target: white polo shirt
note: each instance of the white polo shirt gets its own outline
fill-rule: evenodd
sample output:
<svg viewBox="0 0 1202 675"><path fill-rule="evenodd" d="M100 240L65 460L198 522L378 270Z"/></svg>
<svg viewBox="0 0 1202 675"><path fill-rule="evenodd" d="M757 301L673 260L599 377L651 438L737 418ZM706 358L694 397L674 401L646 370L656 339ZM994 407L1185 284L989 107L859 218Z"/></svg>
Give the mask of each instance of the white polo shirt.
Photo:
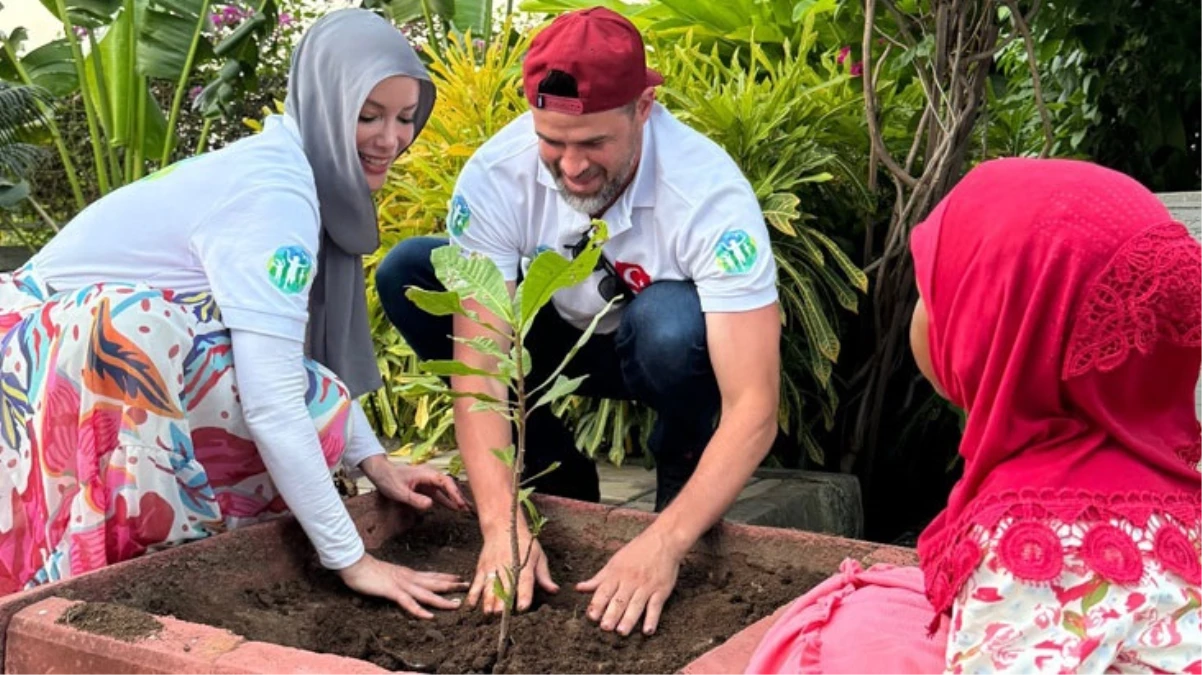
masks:
<svg viewBox="0 0 1202 675"><path fill-rule="evenodd" d="M752 187L724 149L675 118L657 102L645 127L641 159L631 184L601 218L608 223L609 240L603 245L603 253L636 295L656 280L692 280L696 284L703 312L740 312L764 307L776 301L775 265L765 221ZM446 222L452 243L487 256L497 264L507 280L514 280L535 255L550 248L566 256L590 226L590 218L564 202L550 172L540 159L532 115L527 111L475 151L458 179ZM597 286L604 273L599 271L586 281L555 294L553 304L564 319L583 330L606 304ZM603 318L597 331L612 332L620 323L620 309Z"/></svg>
<svg viewBox="0 0 1202 675"><path fill-rule="evenodd" d="M320 230L317 190L295 121L286 116L272 116L260 134L242 139L220 150L178 162L139 181L120 188L84 209L30 261L39 276L57 291L69 291L100 282L139 282L180 293L211 291L227 327L303 342L308 318L308 296L315 273Z"/></svg>

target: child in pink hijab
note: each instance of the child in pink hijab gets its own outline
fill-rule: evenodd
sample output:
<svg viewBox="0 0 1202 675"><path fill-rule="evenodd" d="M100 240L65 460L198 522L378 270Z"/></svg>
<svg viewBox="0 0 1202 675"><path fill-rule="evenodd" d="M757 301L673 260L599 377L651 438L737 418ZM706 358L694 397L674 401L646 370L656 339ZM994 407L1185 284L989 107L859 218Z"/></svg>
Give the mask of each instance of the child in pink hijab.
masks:
<svg viewBox="0 0 1202 675"><path fill-rule="evenodd" d="M852 603L857 594L880 592L881 584L854 575L828 621L800 625L793 610L766 635L748 670L754 672L802 671L797 644L818 644L835 667L868 672L1202 672L1199 431L1194 394L1202 358L1202 268L1199 245L1152 194L1128 177L1091 164L1075 161L1010 159L985 163L968 174L911 236L919 295L911 335L916 361L936 389L969 414L960 449L966 467L944 510L921 535L918 548L933 637L946 643L944 664L932 663L929 642L909 625L914 616L891 611L898 595L880 603ZM903 639L870 653L849 639L823 640L823 632L852 625L863 635L879 635L882 622ZM806 672L828 672L821 657L810 657ZM912 571L884 570L897 577L913 583ZM813 608L822 601L806 596L797 605ZM944 639L939 620L950 613Z"/></svg>

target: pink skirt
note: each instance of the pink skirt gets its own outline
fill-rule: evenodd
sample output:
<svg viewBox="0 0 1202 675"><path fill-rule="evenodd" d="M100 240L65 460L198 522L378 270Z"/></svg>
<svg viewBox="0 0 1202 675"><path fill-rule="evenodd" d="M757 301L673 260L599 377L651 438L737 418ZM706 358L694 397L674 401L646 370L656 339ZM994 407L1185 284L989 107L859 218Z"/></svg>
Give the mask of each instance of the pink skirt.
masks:
<svg viewBox="0 0 1202 675"><path fill-rule="evenodd" d="M948 642L948 621L942 620L934 634L928 634L928 626L935 612L925 595L922 573L917 567L896 567L880 563L865 571L857 561L848 559L841 564L839 572L796 600L782 615L764 637L751 658L746 673L943 673Z"/></svg>

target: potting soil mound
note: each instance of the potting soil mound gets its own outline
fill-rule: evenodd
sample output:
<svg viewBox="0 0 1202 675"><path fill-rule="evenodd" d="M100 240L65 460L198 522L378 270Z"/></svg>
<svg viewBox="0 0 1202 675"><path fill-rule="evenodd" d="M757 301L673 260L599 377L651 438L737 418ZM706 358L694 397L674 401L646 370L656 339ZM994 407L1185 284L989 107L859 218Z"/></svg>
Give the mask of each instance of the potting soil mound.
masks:
<svg viewBox="0 0 1202 675"><path fill-rule="evenodd" d="M228 629L249 639L363 659L388 669L444 673L524 672L529 673L663 673L675 671L820 582L825 575L793 569L769 570L744 560L684 565L655 635L647 637L636 631L627 637L602 631L585 616L590 596L573 590L573 584L588 578L604 566L609 554L557 534L551 525L541 538L559 594L538 594L533 609L514 618L511 646L502 664L495 661L499 618L465 607L457 611L436 611L433 621L412 618L392 602L358 595L346 588L335 575L311 564L304 579L270 583L254 589L221 582L221 570L239 562L229 551L205 552L181 565L167 566L117 594L116 601L150 612ZM437 514L375 552L380 558L416 569L456 573L470 580L481 541L476 521L454 514Z"/></svg>
<svg viewBox="0 0 1202 675"><path fill-rule="evenodd" d="M162 624L152 616L142 611L121 605L97 602L90 602L71 606L56 622L79 630L111 637L128 642L133 642L157 634L162 628Z"/></svg>

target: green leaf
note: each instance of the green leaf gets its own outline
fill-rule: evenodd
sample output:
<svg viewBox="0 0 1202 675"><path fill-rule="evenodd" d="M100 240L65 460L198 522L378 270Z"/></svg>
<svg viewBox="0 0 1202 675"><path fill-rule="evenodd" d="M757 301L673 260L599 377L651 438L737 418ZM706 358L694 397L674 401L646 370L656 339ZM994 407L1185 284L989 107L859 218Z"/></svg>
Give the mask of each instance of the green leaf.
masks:
<svg viewBox="0 0 1202 675"><path fill-rule="evenodd" d="M536 537L540 534L543 527L548 521L538 511L536 506L530 498L534 490L533 488L524 488L519 493L519 501L527 513L532 536Z"/></svg>
<svg viewBox="0 0 1202 675"><path fill-rule="evenodd" d="M798 290L803 299L802 314L801 318L806 330L807 339L811 340L815 347L824 357L832 362L837 362L840 350L840 343L837 335L832 328L828 319L821 310L823 306L811 283L801 283Z"/></svg>
<svg viewBox="0 0 1202 675"><path fill-rule="evenodd" d="M509 404L505 403L483 401L477 399L469 408L469 412L490 412L498 414L508 419L512 417L512 410Z"/></svg>
<svg viewBox="0 0 1202 675"><path fill-rule="evenodd" d="M460 453L456 453L450 460L447 470L452 477L458 478L464 473L465 469L462 456Z"/></svg>
<svg viewBox="0 0 1202 675"><path fill-rule="evenodd" d="M535 475L525 479L522 482L523 485L530 483L546 475L559 468L561 463L557 461L552 463L548 467ZM528 488L528 490L533 491L533 488Z"/></svg>
<svg viewBox="0 0 1202 675"><path fill-rule="evenodd" d="M465 255L460 246L448 245L434 250L431 255L436 275L447 291L458 294L461 299L471 299L477 301L500 319L513 326L514 320L514 309L505 280L499 268L487 257L474 253Z"/></svg>
<svg viewBox="0 0 1202 675"><path fill-rule="evenodd" d="M508 468L512 469L514 465L514 445L509 445L504 448L491 450L492 454L504 463Z"/></svg>
<svg viewBox="0 0 1202 675"><path fill-rule="evenodd" d="M492 0L454 0L453 7L453 14L449 18L454 28L461 33L466 33L470 31L471 35L476 38L486 38L491 31L492 15Z"/></svg>
<svg viewBox="0 0 1202 675"><path fill-rule="evenodd" d="M131 47L133 32L129 15L123 12L101 39L98 50L85 57L86 63L85 74L92 100L98 103L107 99L108 108L101 107L99 112L110 143L117 147L135 148L140 144L143 156L160 157L167 132L165 115L152 95L146 80L140 77L130 77L135 67ZM141 134L136 133L137 101L145 102L145 126ZM99 93L102 86L106 91L103 99Z"/></svg>
<svg viewBox="0 0 1202 675"><path fill-rule="evenodd" d="M1099 579L1097 586L1084 597L1082 603L1082 613L1088 615L1089 610L1103 600L1106 596L1110 589L1110 584L1104 580Z"/></svg>
<svg viewBox="0 0 1202 675"><path fill-rule="evenodd" d="M765 218L771 226L781 232L790 236L796 236L797 232L791 223L799 217L798 207L800 200L796 195L788 193L774 193L765 200L762 208Z"/></svg>
<svg viewBox="0 0 1202 675"><path fill-rule="evenodd" d="M523 348L521 361L522 367L522 376L525 377L529 375L532 369L532 356L528 349ZM511 350L509 357L516 365L517 359L517 348L515 345Z"/></svg>
<svg viewBox="0 0 1202 675"><path fill-rule="evenodd" d="M419 362L419 367L426 373L439 376L482 376L502 381L506 379L502 374L472 367L458 361L450 360L428 360Z"/></svg>
<svg viewBox="0 0 1202 675"><path fill-rule="evenodd" d="M477 336L470 339L459 337L453 337L454 341L467 346L482 355L487 356L501 360L508 360L509 356L502 352L495 340L489 337L483 336ZM454 297L458 300L458 295Z"/></svg>
<svg viewBox="0 0 1202 675"><path fill-rule="evenodd" d="M65 39L61 38L45 44L29 52L20 58L21 65L32 84L42 87L56 97L66 97L78 90L79 82L70 47ZM19 80L16 69L5 55L0 73L3 79L14 82ZM20 35L15 31L9 37L8 42L14 54L19 52Z"/></svg>
<svg viewBox="0 0 1202 675"><path fill-rule="evenodd" d="M810 230L806 233L829 251L830 256L856 289L866 293L868 289L868 279L866 274L856 266L835 242L825 235L815 230Z"/></svg>
<svg viewBox="0 0 1202 675"><path fill-rule="evenodd" d="M523 336L527 333L539 310L549 302L556 291L576 285L589 277L597 266L601 253L600 247L595 246L586 246L585 250L571 262L563 256L553 251L546 251L538 255L531 264L525 278L518 289L519 319Z"/></svg>
<svg viewBox="0 0 1202 675"><path fill-rule="evenodd" d="M530 409L530 413L542 406L550 404L563 397L574 393L588 376L584 375L574 378L568 378L559 374L550 389L546 391Z"/></svg>
<svg viewBox="0 0 1202 675"><path fill-rule="evenodd" d="M435 316L461 315L473 320L477 318L476 314L465 309L458 294L450 291L431 291L414 287L406 290L405 294L407 298L424 311Z"/></svg>
<svg viewBox="0 0 1202 675"><path fill-rule="evenodd" d="M204 4L201 0L143 0L145 9L138 23L136 52L138 71L145 76L177 81L184 69L192 42L206 25L208 18L201 15ZM212 45L202 35L198 41L193 66L213 56Z"/></svg>
<svg viewBox="0 0 1202 675"><path fill-rule="evenodd" d="M793 22L799 22L803 17L807 13L817 4L817 0L801 0L793 7L792 18Z"/></svg>
<svg viewBox="0 0 1202 675"><path fill-rule="evenodd" d="M1066 610L1062 616L1062 625L1065 630L1084 639L1086 636L1086 623L1082 614Z"/></svg>
<svg viewBox="0 0 1202 675"><path fill-rule="evenodd" d="M569 351L559 365L546 380L529 393L532 396L553 383L559 375L593 334L600 321L612 308L616 302L616 298L608 303L593 319L590 324L580 336L575 344Z"/></svg>
<svg viewBox="0 0 1202 675"><path fill-rule="evenodd" d="M0 208L10 209L15 206L27 197L30 191L30 187L27 181L22 180L16 183L12 183L5 181L0 181Z"/></svg>
<svg viewBox="0 0 1202 675"><path fill-rule="evenodd" d="M499 577L493 577L493 592L496 597L506 604L510 604L510 596L503 583Z"/></svg>
<svg viewBox="0 0 1202 675"><path fill-rule="evenodd" d="M470 348L480 354L497 360L497 372L507 380L512 380L516 378L517 365L511 357L500 350L499 345L491 338L483 336L477 336L469 340L461 337L453 337L453 340Z"/></svg>
<svg viewBox="0 0 1202 675"><path fill-rule="evenodd" d="M64 0L63 3L72 24L86 27L90 29L98 28L109 24L122 5L121 0ZM44 7L61 22L63 18L59 11L55 0L41 0Z"/></svg>

